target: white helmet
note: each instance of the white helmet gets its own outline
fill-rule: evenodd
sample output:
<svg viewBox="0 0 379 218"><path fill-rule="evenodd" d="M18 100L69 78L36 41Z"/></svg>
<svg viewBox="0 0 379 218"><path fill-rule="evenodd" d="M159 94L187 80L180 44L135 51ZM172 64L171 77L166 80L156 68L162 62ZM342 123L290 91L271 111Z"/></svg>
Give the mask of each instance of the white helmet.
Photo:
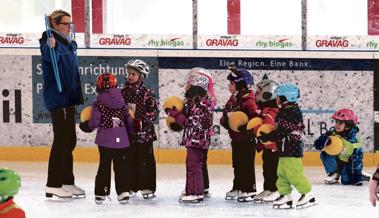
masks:
<svg viewBox="0 0 379 218"><path fill-rule="evenodd" d="M276 82L272 80L268 79L267 75L265 74L263 78L260 82L257 83L257 87L261 89L261 96L256 96L257 99L263 102L271 100L276 99L277 96L275 91L278 87L279 84Z"/></svg>
<svg viewBox="0 0 379 218"><path fill-rule="evenodd" d="M131 67L135 69L140 73L142 74L143 78L147 78L149 73L150 72L149 67L144 61L137 59L132 59L127 63L127 67Z"/></svg>

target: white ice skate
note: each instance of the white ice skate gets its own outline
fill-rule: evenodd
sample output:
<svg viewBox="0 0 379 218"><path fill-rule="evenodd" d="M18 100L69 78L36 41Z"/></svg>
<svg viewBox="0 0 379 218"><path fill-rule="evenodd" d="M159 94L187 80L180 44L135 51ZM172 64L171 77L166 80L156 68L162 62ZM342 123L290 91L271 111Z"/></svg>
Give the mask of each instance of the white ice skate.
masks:
<svg viewBox="0 0 379 218"><path fill-rule="evenodd" d="M101 204L106 200L106 196L102 196L96 195L95 198L95 203L97 204Z"/></svg>
<svg viewBox="0 0 379 218"><path fill-rule="evenodd" d="M324 182L325 180L325 184L330 184L328 185L337 184L339 183L339 180L340 174L336 172L332 173L329 173L325 179Z"/></svg>
<svg viewBox="0 0 379 218"><path fill-rule="evenodd" d="M202 204L203 202L204 196L202 195L186 195L184 196L180 196L179 201L179 203L188 204Z"/></svg>
<svg viewBox="0 0 379 218"><path fill-rule="evenodd" d="M269 192L271 193L263 198L263 202L266 204L270 204L274 202L274 201L280 197L280 193L277 191L273 191L275 192Z"/></svg>
<svg viewBox="0 0 379 218"><path fill-rule="evenodd" d="M84 198L86 197L85 190L82 189L75 185L63 185L62 188L68 192L72 193L72 196L75 198Z"/></svg>
<svg viewBox="0 0 379 218"><path fill-rule="evenodd" d="M204 189L204 193L203 191L204 195L205 198L210 198L211 197L211 193L209 191L209 187L208 189Z"/></svg>
<svg viewBox="0 0 379 218"><path fill-rule="evenodd" d="M237 199L238 195L242 194L241 193L241 191L239 190L230 190L232 191L228 191L226 194L225 200L233 200Z"/></svg>
<svg viewBox="0 0 379 218"><path fill-rule="evenodd" d="M122 192L119 196L118 194L117 200L118 200L120 204L126 204L129 200L129 192Z"/></svg>
<svg viewBox="0 0 379 218"><path fill-rule="evenodd" d="M151 199L157 196L155 194L152 190L146 189L142 189L144 190L141 190L142 197L145 199Z"/></svg>
<svg viewBox="0 0 379 218"><path fill-rule="evenodd" d="M132 190L130 190L129 193L129 198L135 197L136 194L137 193Z"/></svg>
<svg viewBox="0 0 379 218"><path fill-rule="evenodd" d="M241 192L237 197L237 201L240 202L250 202L254 200L254 196L256 195L256 192Z"/></svg>
<svg viewBox="0 0 379 218"><path fill-rule="evenodd" d="M268 190L265 190L261 192L254 197L254 202L257 203L263 203L263 198L267 196L272 192Z"/></svg>
<svg viewBox="0 0 379 218"><path fill-rule="evenodd" d="M273 203L273 208L284 209L292 208L293 200L292 202L292 197L289 193L288 195L280 195L280 197L276 199Z"/></svg>
<svg viewBox="0 0 379 218"><path fill-rule="evenodd" d="M309 193L303 194L301 196L296 204L296 208L304 208L312 206L316 204L316 200L312 193L310 191Z"/></svg>
<svg viewBox="0 0 379 218"><path fill-rule="evenodd" d="M55 196L59 198L66 199L71 198L73 197L72 193L67 191L61 187L61 188L50 187L46 187L45 189L46 197L49 198L53 198L51 197Z"/></svg>

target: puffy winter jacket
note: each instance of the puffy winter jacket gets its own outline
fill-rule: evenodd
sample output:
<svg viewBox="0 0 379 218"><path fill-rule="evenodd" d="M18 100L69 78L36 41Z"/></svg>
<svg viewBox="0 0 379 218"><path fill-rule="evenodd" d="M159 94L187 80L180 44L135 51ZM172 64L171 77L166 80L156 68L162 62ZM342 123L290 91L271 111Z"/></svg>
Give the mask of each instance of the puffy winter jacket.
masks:
<svg viewBox="0 0 379 218"><path fill-rule="evenodd" d="M52 111L57 108L65 107L73 105L78 105L83 103L83 96L78 66L78 60L76 55L77 45L75 41L69 42L56 32L52 31L54 37L56 41L55 49L53 49L56 55L59 74L62 88L62 92L59 92L54 74L52 62L51 63L50 49L47 43L47 35L45 31L40 40L40 48L42 59L42 70L44 83L43 86L43 90L44 102L47 110Z"/></svg>

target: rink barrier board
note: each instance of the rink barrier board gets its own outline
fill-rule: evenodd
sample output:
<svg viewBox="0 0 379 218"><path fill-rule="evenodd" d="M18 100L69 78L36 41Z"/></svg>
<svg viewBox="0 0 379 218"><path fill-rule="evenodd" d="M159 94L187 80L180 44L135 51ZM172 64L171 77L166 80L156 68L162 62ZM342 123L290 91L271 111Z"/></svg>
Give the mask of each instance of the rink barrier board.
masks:
<svg viewBox="0 0 379 218"><path fill-rule="evenodd" d="M0 147L0 161L22 161L43 162L47 162L49 158L50 147L27 147L23 146L21 147L13 146L11 147ZM155 148L154 151L156 162L160 164L185 164L186 149L175 149ZM97 147L80 147L80 146L74 149L74 162L89 162L95 163L99 161L99 156ZM209 150L208 157L208 164L232 164L231 157L231 150ZM302 161L305 166L322 166L319 156L320 152L305 152ZM365 153L363 162L365 167L372 167L379 164L379 152L375 153ZM262 152L256 154L255 162L258 166L262 164L262 157L261 159Z"/></svg>

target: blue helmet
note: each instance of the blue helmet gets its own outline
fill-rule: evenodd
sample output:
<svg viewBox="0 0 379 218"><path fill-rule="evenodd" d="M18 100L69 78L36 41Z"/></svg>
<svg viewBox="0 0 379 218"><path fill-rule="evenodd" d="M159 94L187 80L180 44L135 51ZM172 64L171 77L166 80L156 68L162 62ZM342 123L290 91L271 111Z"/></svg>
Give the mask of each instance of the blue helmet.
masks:
<svg viewBox="0 0 379 218"><path fill-rule="evenodd" d="M230 70L230 72L228 76L227 75L227 79L236 83L241 83L242 81L245 85L246 83L247 88L250 88L253 84L253 77L250 73L249 71L242 69L240 70L236 70L234 71Z"/></svg>
<svg viewBox="0 0 379 218"><path fill-rule="evenodd" d="M296 85L291 83L286 83L284 84L280 84L276 90L276 92L275 90L277 96L282 96L286 97L287 101L290 102L295 103L299 100L300 96L300 91Z"/></svg>

